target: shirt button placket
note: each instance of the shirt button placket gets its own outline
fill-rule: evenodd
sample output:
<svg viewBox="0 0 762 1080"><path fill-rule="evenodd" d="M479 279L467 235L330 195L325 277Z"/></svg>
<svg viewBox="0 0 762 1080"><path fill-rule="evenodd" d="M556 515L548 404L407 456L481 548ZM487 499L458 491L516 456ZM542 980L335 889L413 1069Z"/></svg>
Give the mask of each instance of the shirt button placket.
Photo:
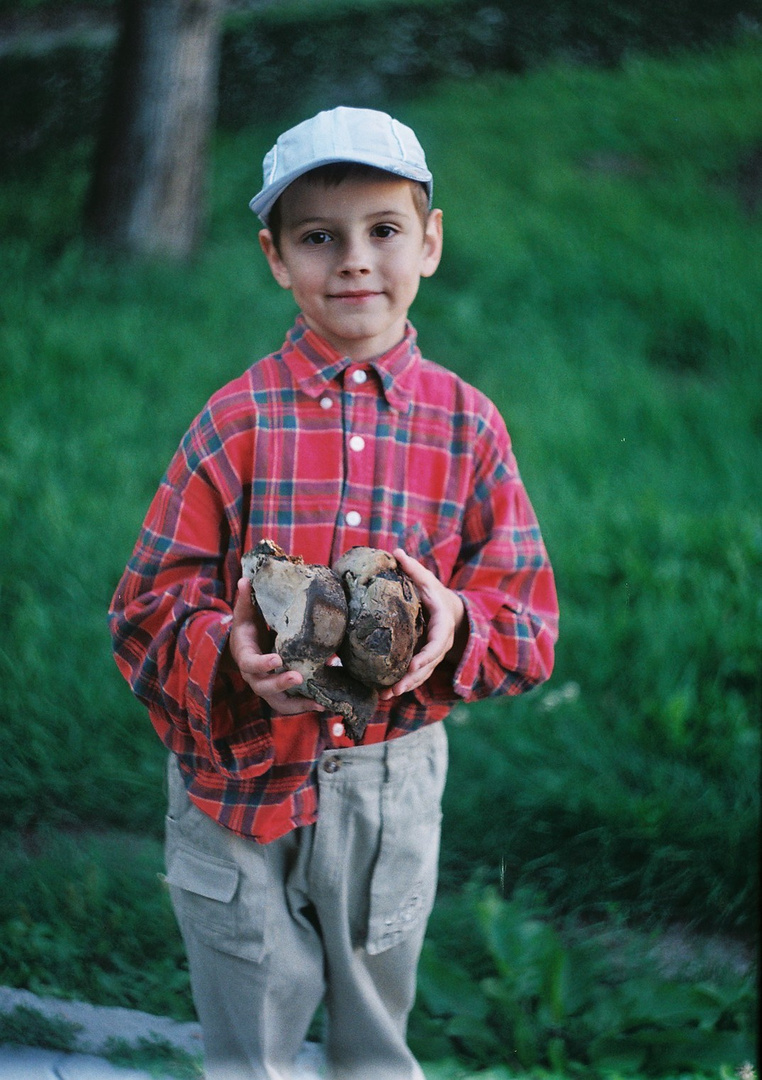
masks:
<svg viewBox="0 0 762 1080"><path fill-rule="evenodd" d="M348 444L349 452L347 466L347 495L349 503L359 500L364 506L370 499L373 480L373 466L372 457L363 453L368 447L367 438L356 432L349 435ZM369 408L373 409L373 394L363 387L368 381L368 372L361 368L357 368L349 373L349 411L347 417L349 432L356 426L363 426L362 420L366 415ZM344 513L344 521L347 527L355 529L364 524L364 515L360 510L352 509Z"/></svg>

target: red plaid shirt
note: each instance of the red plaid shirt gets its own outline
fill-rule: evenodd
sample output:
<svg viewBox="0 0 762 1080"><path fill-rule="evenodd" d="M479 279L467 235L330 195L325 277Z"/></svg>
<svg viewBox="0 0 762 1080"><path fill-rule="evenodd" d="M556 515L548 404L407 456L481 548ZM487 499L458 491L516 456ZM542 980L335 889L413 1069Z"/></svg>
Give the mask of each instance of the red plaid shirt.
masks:
<svg viewBox="0 0 762 1080"><path fill-rule="evenodd" d="M193 802L226 827L264 843L317 818L316 761L326 748L350 744L332 731L338 718L310 711L294 716L278 716L246 686L233 664L222 664L242 554L265 536L308 561L330 565L351 546L403 547L461 595L468 615L469 638L457 672L441 667L422 688L380 705L363 741L369 743L397 737L444 718L457 701L522 692L550 676L557 629L557 602L552 572L533 511L517 470L504 423L489 399L451 372L420 357L412 327L399 345L379 358L359 364L342 357L299 319L280 351L263 359L215 394L184 436L152 503L109 613L116 661L138 698L146 704L158 735L178 757Z"/></svg>

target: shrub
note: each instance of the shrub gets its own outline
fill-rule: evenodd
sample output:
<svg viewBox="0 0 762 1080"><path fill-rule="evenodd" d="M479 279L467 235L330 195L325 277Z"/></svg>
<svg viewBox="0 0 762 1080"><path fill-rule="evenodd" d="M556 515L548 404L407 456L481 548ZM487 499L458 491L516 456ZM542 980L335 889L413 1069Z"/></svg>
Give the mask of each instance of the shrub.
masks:
<svg viewBox="0 0 762 1080"><path fill-rule="evenodd" d="M607 1076L613 1070L659 1075L680 1070L712 1071L750 1059L753 1054L754 987L750 978L725 987L707 980L665 979L644 958L612 954L611 943L592 935L570 944L522 899L506 901L490 890L475 900L472 916L480 932L483 956L476 975L453 957L453 950L426 944L419 972L419 1004L411 1025L411 1045L424 1060L458 1055L480 1067L502 1060L522 1069L549 1067L556 1071L579 1070L586 1076Z"/></svg>

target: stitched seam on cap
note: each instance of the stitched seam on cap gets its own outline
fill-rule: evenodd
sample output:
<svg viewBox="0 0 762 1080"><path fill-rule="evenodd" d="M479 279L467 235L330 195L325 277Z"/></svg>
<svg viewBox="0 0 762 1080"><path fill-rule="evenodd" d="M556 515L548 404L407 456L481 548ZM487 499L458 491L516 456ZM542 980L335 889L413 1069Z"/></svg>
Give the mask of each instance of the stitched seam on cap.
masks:
<svg viewBox="0 0 762 1080"><path fill-rule="evenodd" d="M398 131L398 121L392 117L392 129L399 149L400 155L403 161L407 161L408 160L401 137Z"/></svg>

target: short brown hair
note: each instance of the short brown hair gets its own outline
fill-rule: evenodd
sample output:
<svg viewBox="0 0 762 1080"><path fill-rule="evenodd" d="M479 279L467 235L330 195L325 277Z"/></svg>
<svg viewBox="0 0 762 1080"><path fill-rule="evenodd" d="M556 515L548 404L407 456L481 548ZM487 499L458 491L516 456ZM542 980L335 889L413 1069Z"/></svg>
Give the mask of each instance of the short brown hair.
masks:
<svg viewBox="0 0 762 1080"><path fill-rule="evenodd" d="M329 187L337 186L347 179L375 180L379 178L395 178L395 174L362 163L348 162L337 162L320 166L299 177ZM429 195L425 184L409 179L415 208L425 229L429 214ZM268 218L267 227L271 233L276 250L280 251L280 238L282 226L281 205L282 194L272 206Z"/></svg>

